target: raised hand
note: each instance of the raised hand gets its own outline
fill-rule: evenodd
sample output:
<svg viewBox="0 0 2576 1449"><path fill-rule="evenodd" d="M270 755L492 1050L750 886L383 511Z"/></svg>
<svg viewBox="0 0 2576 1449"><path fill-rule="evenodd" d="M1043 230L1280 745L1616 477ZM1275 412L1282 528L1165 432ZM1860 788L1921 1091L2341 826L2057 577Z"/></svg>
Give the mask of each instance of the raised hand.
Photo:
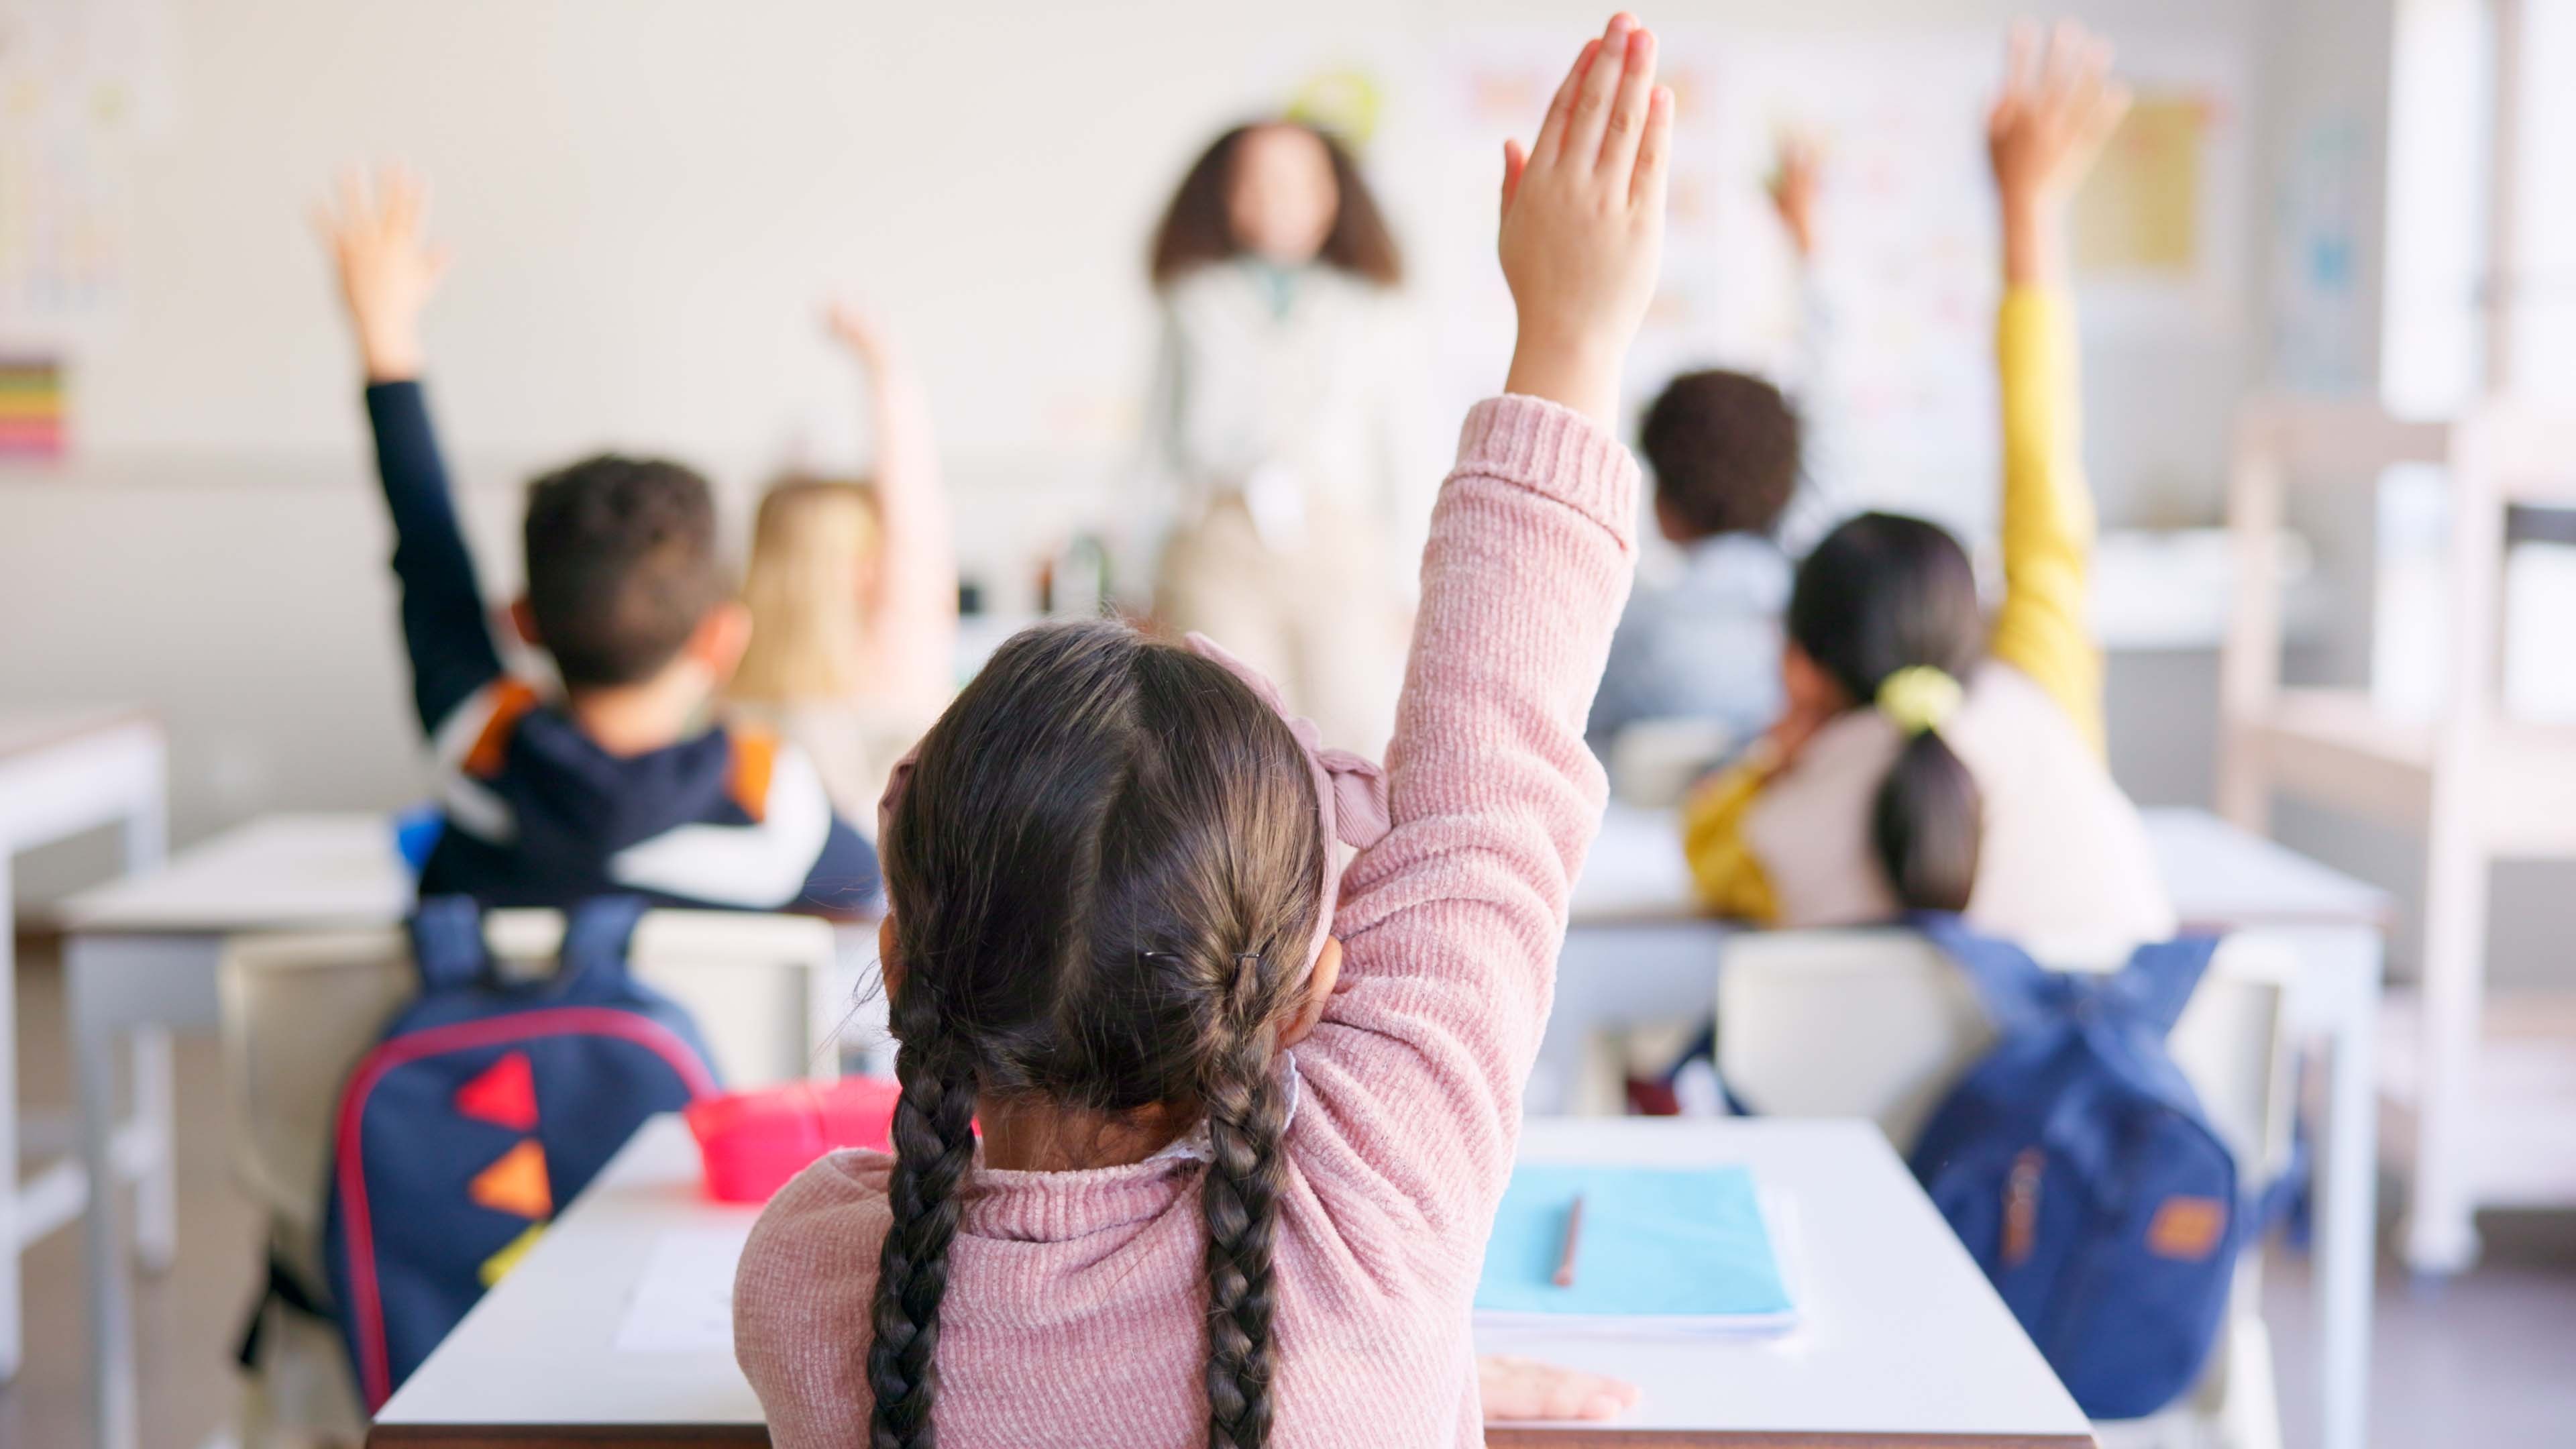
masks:
<svg viewBox="0 0 2576 1449"><path fill-rule="evenodd" d="M1556 94L1535 143L1525 151L1515 142L1506 142L1499 252L1518 315L1519 333L1506 390L1555 401L1614 425L1622 359L1652 297L1659 271L1673 105L1672 92L1654 84L1656 41L1625 11L1612 18L1602 38L1587 43Z"/></svg>
<svg viewBox="0 0 2576 1449"><path fill-rule="evenodd" d="M1812 137L1792 133L1781 138L1774 170L1765 189L1801 261L1813 257L1816 239L1816 214L1821 183L1821 149Z"/></svg>
<svg viewBox="0 0 2576 1449"><path fill-rule="evenodd" d="M316 207L313 221L337 268L341 289L370 382L416 379L422 362L418 319L447 268L448 254L425 241L426 187L405 169L392 167L380 170L372 180L356 169L342 175L334 199Z"/></svg>
<svg viewBox="0 0 2576 1449"><path fill-rule="evenodd" d="M1634 1405L1639 1393L1632 1384L1522 1358L1482 1356L1478 1360L1483 1417L1488 1424L1532 1420L1599 1420L1612 1418Z"/></svg>
<svg viewBox="0 0 2576 1449"><path fill-rule="evenodd" d="M1988 115L1989 154L2003 216L2007 280L2015 285L2063 280L2065 206L2127 111L2131 94L2110 76L2111 46L2070 20L2059 23L2043 43L2036 25L2016 25L2009 42L2005 81Z"/></svg>
<svg viewBox="0 0 2576 1449"><path fill-rule="evenodd" d="M873 369L887 367L895 359L895 349L888 334L879 326L874 316L865 309L847 299L836 298L827 303L825 310L826 329L832 337L864 364Z"/></svg>

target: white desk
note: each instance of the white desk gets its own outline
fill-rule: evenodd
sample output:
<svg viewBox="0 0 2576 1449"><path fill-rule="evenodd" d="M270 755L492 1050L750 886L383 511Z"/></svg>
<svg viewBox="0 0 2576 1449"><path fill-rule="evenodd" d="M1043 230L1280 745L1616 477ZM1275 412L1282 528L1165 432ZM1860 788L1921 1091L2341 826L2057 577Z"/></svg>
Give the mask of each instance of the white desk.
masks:
<svg viewBox="0 0 2576 1449"><path fill-rule="evenodd" d="M152 1163L165 1185L171 1148L167 1035L174 1030L210 1030L218 1026L218 970L228 938L248 932L382 927L402 921L413 905L413 879L397 855L391 820L376 814L268 815L180 853L166 868L76 896L65 908L69 937L65 958L85 1157ZM87 1273L94 1445L102 1449L134 1449L137 1386L131 1324L132 1302L123 1257L97 1246L118 1241L114 1194L99 1194L89 1203ZM826 1039L840 1023L859 967L874 960L874 932L858 927L842 931L843 952L832 987L808 990L814 1039ZM114 1120L114 1046L120 1036L133 1040L137 1063L136 1121L120 1128ZM164 1259L176 1225L167 1187L138 1196L139 1234Z"/></svg>
<svg viewBox="0 0 2576 1449"><path fill-rule="evenodd" d="M1494 1430L1498 1446L1777 1444L1815 1434L1850 1434L1876 1445L2010 1441L2022 1446L2092 1444L2085 1419L1877 1131L1866 1123L1559 1119L1530 1123L1523 1153L1534 1160L1643 1162L1679 1165L1742 1162L1794 1201L1804 1268L1801 1327L1782 1337L1662 1345L1513 1333L1489 1346L1613 1374L1640 1385L1642 1402L1616 1425ZM695 1150L675 1118L651 1122L384 1407L370 1443L437 1447L641 1443L683 1438L742 1445L766 1442L759 1406L726 1344L683 1353L621 1353L613 1346L643 1265L665 1232L748 1223L752 1210L709 1203L700 1195Z"/></svg>
<svg viewBox="0 0 2576 1449"><path fill-rule="evenodd" d="M76 1160L58 1161L21 1183L16 1174L22 1146L44 1148L48 1137L65 1139L54 1150L70 1145L61 1124L30 1121L22 1145L17 1097L13 861L16 853L110 824L121 825L124 863L129 872L157 864L164 850L166 759L163 735L151 716L135 709L0 709L0 1383L14 1377L23 1357L23 1328L20 1253L79 1214L92 1182L106 1181ZM166 1167L143 1193L167 1201L169 1189ZM148 1050L138 1056L138 1073L166 1070L166 1056L153 1063ZM168 1239L146 1242L146 1254L167 1260Z"/></svg>
<svg viewBox="0 0 2576 1449"><path fill-rule="evenodd" d="M380 926L401 920L411 905L411 881L396 852L390 822L380 815L348 814L267 816L180 853L168 867L75 896L64 908L66 985L80 1108L81 1153L92 1181L103 1179L112 1156L148 1165L137 1203L137 1231L146 1261L167 1261L175 1234L175 1205L167 1183L172 1142L169 1034L173 1029L212 1030L218 1020L217 971L226 937L254 930ZM131 1297L114 1193L93 1193L87 1203L84 1261L89 1315L93 1442L102 1449L135 1449L136 1384ZM114 1050L120 1036L133 1041L136 1119L121 1129L116 1122Z"/></svg>
<svg viewBox="0 0 2576 1449"><path fill-rule="evenodd" d="M2143 813L2170 895L2187 930L2260 931L2288 943L2300 964L2285 1006L2296 1037L2328 1048L2328 1110L2319 1143L2315 1237L2320 1416L2323 1449L2364 1449L2375 1230L2376 1047L2384 939L2392 908L2385 894L2195 809L2153 809ZM1571 903L1573 919L1532 1101L1533 1110L1548 1110L1574 1070L1585 1034L1602 1026L1700 1016L1712 1010L1724 937L1735 928L1697 915L1675 824L1666 813L1613 805Z"/></svg>

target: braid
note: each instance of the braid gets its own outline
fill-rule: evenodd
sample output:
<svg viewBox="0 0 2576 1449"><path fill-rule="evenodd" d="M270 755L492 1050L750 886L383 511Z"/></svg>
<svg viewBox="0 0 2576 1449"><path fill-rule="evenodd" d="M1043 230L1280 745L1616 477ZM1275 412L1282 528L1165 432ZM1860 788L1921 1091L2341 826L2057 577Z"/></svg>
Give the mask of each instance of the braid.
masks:
<svg viewBox="0 0 2576 1449"><path fill-rule="evenodd" d="M969 1059L938 1030L935 1011L924 1010L917 1029L904 1031L895 1067L903 1089L891 1122L896 1159L887 1190L892 1220L881 1249L867 1372L875 1403L870 1428L869 1449L936 1449L932 1410L938 1387L936 1364L940 1310L948 1279L947 1255L961 1219L957 1191L972 1161L975 1078Z"/></svg>
<svg viewBox="0 0 2576 1449"><path fill-rule="evenodd" d="M1239 1030L1230 1048L1214 1064L1205 1097L1213 1157L1203 1188L1203 1212L1208 1230L1209 1354L1206 1372L1210 1449L1265 1449L1271 1428L1273 1250L1283 1172L1279 1153L1285 1107L1270 1070L1273 1054L1267 1029Z"/></svg>

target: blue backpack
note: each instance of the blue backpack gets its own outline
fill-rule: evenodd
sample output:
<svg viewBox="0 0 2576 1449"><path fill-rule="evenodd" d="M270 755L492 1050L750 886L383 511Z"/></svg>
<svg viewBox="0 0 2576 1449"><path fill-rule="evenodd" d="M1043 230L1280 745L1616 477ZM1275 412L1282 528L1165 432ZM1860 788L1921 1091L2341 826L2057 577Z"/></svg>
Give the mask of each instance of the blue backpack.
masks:
<svg viewBox="0 0 2576 1449"><path fill-rule="evenodd" d="M2187 939L2144 946L2115 974L2050 973L2014 945L1972 935L1953 917L1925 917L1913 923L1966 972L1999 1030L2001 1041L1940 1103L1913 1153L1912 1170L2085 1413L2096 1419L2133 1419L2161 1409L2194 1385L2223 1323L2246 1216L2235 1161L2167 1051L2166 1038L2212 958L2215 939Z"/></svg>
<svg viewBox="0 0 2576 1449"><path fill-rule="evenodd" d="M500 980L484 942L480 907L468 897L424 901L410 927L422 994L395 1016L345 1086L337 1119L323 1252L339 1322L368 1412L374 1412L648 1117L714 1094L716 1081L696 1028L680 1006L628 977L627 947L644 904L632 898L600 899L569 910L558 970L545 980L514 984Z"/></svg>

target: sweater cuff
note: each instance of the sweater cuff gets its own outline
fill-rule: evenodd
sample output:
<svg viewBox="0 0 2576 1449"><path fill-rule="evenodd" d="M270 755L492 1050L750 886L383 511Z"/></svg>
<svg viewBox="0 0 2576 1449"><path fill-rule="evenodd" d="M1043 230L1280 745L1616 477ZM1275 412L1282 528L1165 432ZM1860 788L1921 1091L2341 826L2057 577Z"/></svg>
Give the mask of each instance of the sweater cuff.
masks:
<svg viewBox="0 0 2576 1449"><path fill-rule="evenodd" d="M1495 477L1564 503L1611 532L1624 549L1634 547L1641 470L1629 450L1590 417L1552 401L1508 393L1475 404L1463 425L1454 473Z"/></svg>

